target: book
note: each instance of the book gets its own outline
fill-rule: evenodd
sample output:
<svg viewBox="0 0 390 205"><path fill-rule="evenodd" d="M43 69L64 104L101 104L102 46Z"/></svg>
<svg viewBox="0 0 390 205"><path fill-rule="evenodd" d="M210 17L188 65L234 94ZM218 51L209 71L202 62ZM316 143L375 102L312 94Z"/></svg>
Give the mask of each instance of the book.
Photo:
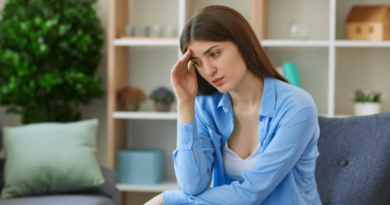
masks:
<svg viewBox="0 0 390 205"><path fill-rule="evenodd" d="M283 65L284 77L293 85L298 86L296 87L301 87L299 75L299 72L296 64L291 62L284 62Z"/></svg>

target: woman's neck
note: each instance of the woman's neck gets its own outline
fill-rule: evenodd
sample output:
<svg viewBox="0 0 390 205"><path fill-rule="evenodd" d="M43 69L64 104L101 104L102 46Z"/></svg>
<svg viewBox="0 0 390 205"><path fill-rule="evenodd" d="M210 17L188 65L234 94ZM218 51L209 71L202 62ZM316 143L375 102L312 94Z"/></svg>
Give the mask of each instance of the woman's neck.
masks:
<svg viewBox="0 0 390 205"><path fill-rule="evenodd" d="M230 99L231 97L232 106L236 106L243 107L248 109L260 107L262 99L264 83L264 80L254 75L249 71L247 71L247 72L242 80L237 86L237 87L230 91L229 90Z"/></svg>

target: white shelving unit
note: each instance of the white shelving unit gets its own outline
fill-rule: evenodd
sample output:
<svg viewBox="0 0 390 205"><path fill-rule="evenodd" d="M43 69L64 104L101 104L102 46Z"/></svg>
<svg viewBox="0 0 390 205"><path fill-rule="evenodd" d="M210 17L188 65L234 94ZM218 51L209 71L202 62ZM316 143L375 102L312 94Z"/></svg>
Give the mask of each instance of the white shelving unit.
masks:
<svg viewBox="0 0 390 205"><path fill-rule="evenodd" d="M263 47L329 47L330 43L328 40L278 40L267 39L260 41L260 42Z"/></svg>
<svg viewBox="0 0 390 205"><path fill-rule="evenodd" d="M157 119L162 120L177 120L177 112L169 112L165 113L155 112L133 112L121 111L119 112L114 112L112 116L113 118L118 119L146 119L153 120Z"/></svg>
<svg viewBox="0 0 390 205"><path fill-rule="evenodd" d="M176 36L176 38L163 38L165 39L157 38L150 38L144 37L146 38L131 38L115 39L114 41L114 45L117 46L179 46L179 40Z"/></svg>
<svg viewBox="0 0 390 205"><path fill-rule="evenodd" d="M338 47L385 47L390 48L390 41L378 41L374 42L366 41L361 41L343 40L336 40L335 42L335 46Z"/></svg>
<svg viewBox="0 0 390 205"><path fill-rule="evenodd" d="M176 180L177 179L172 178L170 179L166 179L162 182L159 184L154 185L136 184L117 184L117 186L116 186L120 191L133 192L162 192L166 190L179 190L180 188Z"/></svg>
<svg viewBox="0 0 390 205"><path fill-rule="evenodd" d="M293 8L305 7L295 13L297 15L311 9L319 9L319 17L311 11L311 15L327 24L315 27L321 31L314 30L312 40L289 40L281 38L278 32L272 30L268 31L270 38L259 41L269 53L271 60L276 59L274 65L284 61L295 60L293 54L290 60L288 52L297 50L301 52L319 56L321 69L326 70L312 76L310 69L300 71L302 82L308 82L301 87L306 90L312 95L318 106L319 116L330 117L348 117L354 115L350 112L336 112L336 102L340 104L341 100L336 101L336 93L341 91L336 90L336 85L340 80L336 81L336 68L339 64L344 66L347 62L339 62L337 52L346 52L338 49L380 48L390 48L390 41L373 42L363 41L353 41L345 40L345 33L337 30L346 26L341 23L353 2L344 2L333 0L306 1L298 0L299 4L295 3ZM135 126L131 126L127 121L134 122L138 120L157 120L170 122L178 120L176 110L166 113L153 112L150 108L135 112L118 111L116 106L115 93L121 86L129 84L127 69L135 66L130 66L127 59L128 49L135 47L139 48L145 53L151 50L142 50L143 48L168 49L177 48L177 60L182 57L179 47L179 38L155 38L123 37L123 27L129 23L127 20L119 23L112 20L113 24L118 27L117 32L111 35L111 49L112 55L109 59L109 93L108 106L109 126L109 165L115 169L115 152L127 145L132 140L127 133L132 131ZM179 36L189 16L187 11L211 4L220 4L229 6L235 4L233 0L196 0L169 0L177 2L177 22L178 34ZM164 180L161 184L153 185L117 184L118 189L125 192L161 192L165 190L180 189L175 178L170 177ZM270 10L270 17L268 21L285 21L273 13L278 5L294 3L285 0L274 0L269 2ZM247 9L255 0L245 0L239 8L231 7L239 11ZM376 4L385 3L385 1L374 1L364 0L356 3ZM127 15L125 10L111 18L118 18ZM149 68L140 67L141 70L133 70L136 74ZM143 86L142 82L135 78L134 84ZM283 5L280 13L291 9ZM112 3L111 7L120 8L119 3ZM170 143L176 145L175 138ZM125 56L116 56L123 52ZM165 85L170 79L164 79ZM170 160L171 152L167 152ZM249 17L246 12L243 17ZM335 7L340 4L340 9ZM280 26L275 24L269 26ZM312 8L313 4L318 5Z"/></svg>

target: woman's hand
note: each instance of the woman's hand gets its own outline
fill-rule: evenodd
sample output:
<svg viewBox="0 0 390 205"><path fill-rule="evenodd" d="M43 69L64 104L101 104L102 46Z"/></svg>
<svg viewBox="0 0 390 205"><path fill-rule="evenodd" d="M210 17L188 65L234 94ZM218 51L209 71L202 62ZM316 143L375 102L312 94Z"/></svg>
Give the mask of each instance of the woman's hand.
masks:
<svg viewBox="0 0 390 205"><path fill-rule="evenodd" d="M194 103L196 95L198 89L197 78L194 65L188 60L191 54L191 50L188 49L186 53L184 54L183 58L178 61L173 67L171 71L171 84L175 92L176 96L178 100L178 104L187 104ZM187 68L188 65L188 70Z"/></svg>
<svg viewBox="0 0 390 205"><path fill-rule="evenodd" d="M158 195L153 198L144 204L145 205L163 205L163 193L162 193Z"/></svg>

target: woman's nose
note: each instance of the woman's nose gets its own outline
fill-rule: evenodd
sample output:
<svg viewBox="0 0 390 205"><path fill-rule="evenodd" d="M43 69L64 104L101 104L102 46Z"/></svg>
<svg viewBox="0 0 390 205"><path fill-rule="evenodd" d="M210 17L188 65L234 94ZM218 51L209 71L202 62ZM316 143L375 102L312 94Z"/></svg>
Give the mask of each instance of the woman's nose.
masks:
<svg viewBox="0 0 390 205"><path fill-rule="evenodd" d="M208 77L212 77L213 75L213 73L215 73L217 69L216 70L215 66L210 63L206 63L208 64L205 64L205 73Z"/></svg>

